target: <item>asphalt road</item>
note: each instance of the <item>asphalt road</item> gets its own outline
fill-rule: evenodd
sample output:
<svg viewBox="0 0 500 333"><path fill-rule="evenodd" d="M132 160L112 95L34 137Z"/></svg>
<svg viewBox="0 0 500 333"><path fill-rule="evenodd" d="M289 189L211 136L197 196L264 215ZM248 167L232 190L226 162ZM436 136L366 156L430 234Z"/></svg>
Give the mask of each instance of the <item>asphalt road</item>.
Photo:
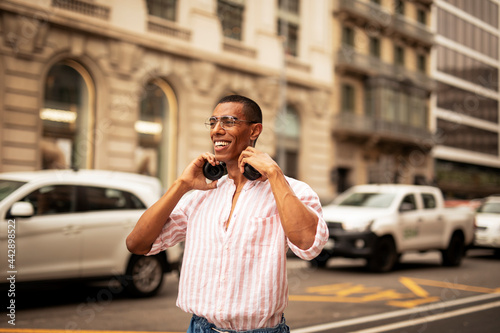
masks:
<svg viewBox="0 0 500 333"><path fill-rule="evenodd" d="M461 332L497 332L500 325L500 260L486 250L472 250L458 268L441 267L438 253L405 255L394 271L386 274L367 273L361 260L332 259L326 269L312 269L304 262L294 258L289 260L288 271L290 299L285 315L293 333L334 332L424 332L428 333ZM166 282L157 297L145 299L132 299L120 292L119 287L107 281L94 285L72 284L61 284L26 287L19 287L16 292L15 326L8 323L9 318L4 306L1 310L0 332L47 332L64 332L69 329L94 331L113 330L132 332L185 332L191 317L175 307L178 280L176 274L168 274Z"/></svg>

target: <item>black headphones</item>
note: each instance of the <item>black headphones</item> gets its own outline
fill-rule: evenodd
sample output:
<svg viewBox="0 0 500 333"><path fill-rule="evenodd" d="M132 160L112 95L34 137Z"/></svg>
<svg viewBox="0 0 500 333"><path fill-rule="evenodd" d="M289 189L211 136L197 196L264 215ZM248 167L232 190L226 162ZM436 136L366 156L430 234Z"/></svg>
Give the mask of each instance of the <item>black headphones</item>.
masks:
<svg viewBox="0 0 500 333"><path fill-rule="evenodd" d="M204 176L208 179L213 181L219 179L227 173L226 167L224 162L220 162L220 164L215 166L211 165L207 160L204 165L203 170ZM243 175L249 180L253 181L263 176L253 167L247 163L244 167L244 171Z"/></svg>

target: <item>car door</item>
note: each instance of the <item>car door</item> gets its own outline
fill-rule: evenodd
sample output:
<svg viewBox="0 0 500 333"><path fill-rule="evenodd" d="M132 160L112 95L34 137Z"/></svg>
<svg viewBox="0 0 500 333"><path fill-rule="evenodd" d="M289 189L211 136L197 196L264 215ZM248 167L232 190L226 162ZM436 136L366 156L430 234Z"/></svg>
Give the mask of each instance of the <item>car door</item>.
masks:
<svg viewBox="0 0 500 333"><path fill-rule="evenodd" d="M444 230L444 220L443 211L437 208L437 201L435 195L431 193L421 193L422 204L423 208L421 215L422 220L420 224L420 232L422 241L422 245L427 248L437 248L441 245L441 240Z"/></svg>
<svg viewBox="0 0 500 333"><path fill-rule="evenodd" d="M19 281L26 281L74 278L79 276L82 245L80 231L77 226L78 218L75 214L75 187L70 185L50 185L41 187L24 197L21 201L30 202L34 208L34 216L26 218L16 218L16 260L18 271L17 277Z"/></svg>
<svg viewBox="0 0 500 333"><path fill-rule="evenodd" d="M400 238L402 241L400 245L402 250L410 250L419 248L420 228L420 224L421 220L420 211L418 208L415 194L408 194L404 196L399 205L399 220L400 226L399 230L400 234Z"/></svg>
<svg viewBox="0 0 500 333"><path fill-rule="evenodd" d="M127 249L125 243L126 238L146 208L144 204L135 196L127 191L107 187L83 186L79 188L79 193L82 197L82 213L83 217L81 226L83 243L82 266L82 277L123 274L128 260L131 255Z"/></svg>

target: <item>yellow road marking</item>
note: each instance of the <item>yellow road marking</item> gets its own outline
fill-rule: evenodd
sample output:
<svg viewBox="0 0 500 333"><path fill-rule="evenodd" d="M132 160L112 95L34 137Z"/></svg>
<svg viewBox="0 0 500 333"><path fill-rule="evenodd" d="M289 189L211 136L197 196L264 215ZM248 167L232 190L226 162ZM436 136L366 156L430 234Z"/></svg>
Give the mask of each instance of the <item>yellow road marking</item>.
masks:
<svg viewBox="0 0 500 333"><path fill-rule="evenodd" d="M417 278L411 278L414 282L420 285L424 285L436 287L446 288L459 290L475 292L482 293L495 293L500 292L500 288L496 288L496 289L472 286L460 284L449 282L429 280Z"/></svg>
<svg viewBox="0 0 500 333"><path fill-rule="evenodd" d="M440 301L440 297L436 296L429 296L429 292L421 286L426 286L443 288L482 293L500 293L500 288L488 288L466 285L443 281L438 281L406 277L400 277L398 281L408 289L411 293L401 293L392 289L384 290L379 287L367 287L361 284L354 285L350 283L343 283L306 288L306 292L310 295L289 295L289 301L319 302L354 303L363 303L375 301L387 301L387 305L406 308L412 308L423 304Z"/></svg>
<svg viewBox="0 0 500 333"><path fill-rule="evenodd" d="M422 288L412 279L405 277L400 277L399 281L407 288L415 294L416 296L424 298L428 297L428 292Z"/></svg>

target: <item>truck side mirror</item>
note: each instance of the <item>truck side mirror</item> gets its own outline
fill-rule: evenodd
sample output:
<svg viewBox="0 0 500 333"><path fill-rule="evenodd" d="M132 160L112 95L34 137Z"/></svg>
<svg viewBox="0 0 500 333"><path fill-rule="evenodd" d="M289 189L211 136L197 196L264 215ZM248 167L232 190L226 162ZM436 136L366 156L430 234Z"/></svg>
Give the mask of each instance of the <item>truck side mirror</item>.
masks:
<svg viewBox="0 0 500 333"><path fill-rule="evenodd" d="M30 217L34 215L34 208L32 204L33 203L20 201L13 204L8 215L14 217Z"/></svg>

